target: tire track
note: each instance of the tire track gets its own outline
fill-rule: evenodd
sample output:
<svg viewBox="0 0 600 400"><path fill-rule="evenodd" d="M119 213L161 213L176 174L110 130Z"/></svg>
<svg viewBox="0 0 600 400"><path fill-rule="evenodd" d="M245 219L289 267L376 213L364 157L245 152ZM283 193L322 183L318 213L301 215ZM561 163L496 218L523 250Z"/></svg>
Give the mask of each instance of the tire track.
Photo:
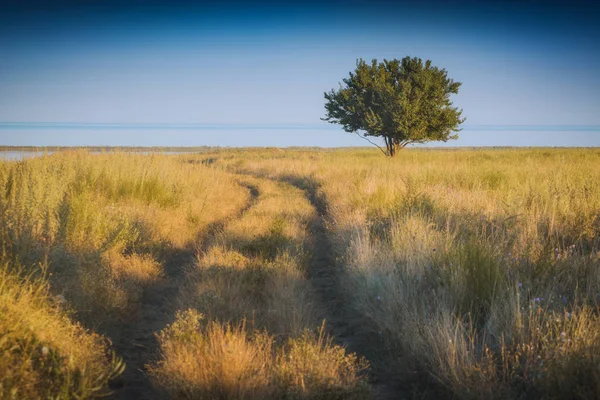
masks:
<svg viewBox="0 0 600 400"><path fill-rule="evenodd" d="M303 191L306 197L315 209L315 217L310 227L310 240L308 244L308 249L311 254L307 273L309 279L318 298L318 302L323 313L321 318L325 319L328 332L337 344L345 347L348 351L366 359L371 365L369 381L374 399L394 399L410 397L394 380L386 366L386 361L389 355L385 352L385 344L368 316L362 314L349 305L346 300L349 294L345 292L342 283L343 267L336 262L336 252L331 242L326 228L327 210L327 205L324 199L317 195L320 185L316 180L307 177L287 176L277 178L246 172L249 176L277 181L289 184Z"/></svg>
<svg viewBox="0 0 600 400"><path fill-rule="evenodd" d="M212 238L216 236L228 222L242 217L255 203L260 193L257 187L241 181L237 183L248 190L250 197L246 204L233 215L214 222L203 229L196 241L196 246L189 246L183 249L170 248L164 251L161 256L165 277L158 283L145 288L137 316L134 320L114 327L106 336L112 338L114 351L125 361L126 368L123 374L116 380L111 383L113 393L110 397L114 399L162 399L166 396L154 387L146 371L146 366L157 359L159 346L156 334L175 320L175 300L184 281L186 269L194 263L197 252L206 250Z"/></svg>

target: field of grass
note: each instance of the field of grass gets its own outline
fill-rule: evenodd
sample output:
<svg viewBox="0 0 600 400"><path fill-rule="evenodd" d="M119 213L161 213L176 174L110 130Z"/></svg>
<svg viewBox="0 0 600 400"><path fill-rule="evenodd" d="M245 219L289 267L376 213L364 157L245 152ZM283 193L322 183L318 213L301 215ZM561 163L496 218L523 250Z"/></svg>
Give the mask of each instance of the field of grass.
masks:
<svg viewBox="0 0 600 400"><path fill-rule="evenodd" d="M248 399L279 398L598 398L600 389L600 149L555 149L407 150L389 160L375 150L233 149L178 155L65 152L24 160L0 162L0 398L88 398L110 394L115 398L145 397Z"/></svg>

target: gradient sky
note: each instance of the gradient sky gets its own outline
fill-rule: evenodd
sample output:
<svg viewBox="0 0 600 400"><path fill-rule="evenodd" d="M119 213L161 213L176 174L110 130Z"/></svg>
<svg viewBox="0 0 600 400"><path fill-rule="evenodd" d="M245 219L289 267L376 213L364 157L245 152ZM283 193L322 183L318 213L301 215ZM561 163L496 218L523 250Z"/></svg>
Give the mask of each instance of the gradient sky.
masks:
<svg viewBox="0 0 600 400"><path fill-rule="evenodd" d="M323 92L335 87L353 69L357 58L401 58L407 55L430 59L464 85L455 99L467 118L462 145L520 145L521 133L498 138L498 133L476 137L476 132L518 125L513 131L536 133L523 126L590 126L586 137L578 129L549 130L548 137L560 145L600 145L600 24L594 3L521 1L495 2L464 1L457 3L435 1L415 2L350 1L214 4L176 1L100 2L4 2L0 9L0 144L136 144L305 145L366 144L319 120L324 114ZM158 129L137 132L129 128L118 133L95 129L15 129L1 127L4 122L40 123L199 124L226 124L203 139L190 129L176 130L170 136Z"/></svg>

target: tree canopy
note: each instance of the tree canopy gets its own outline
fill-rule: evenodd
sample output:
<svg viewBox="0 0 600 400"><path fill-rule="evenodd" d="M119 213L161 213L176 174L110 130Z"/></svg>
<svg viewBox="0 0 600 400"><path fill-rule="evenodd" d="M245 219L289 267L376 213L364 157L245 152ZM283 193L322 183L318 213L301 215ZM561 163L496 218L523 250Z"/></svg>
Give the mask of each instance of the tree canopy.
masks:
<svg viewBox="0 0 600 400"><path fill-rule="evenodd" d="M350 73L338 90L332 90L325 94L326 121L342 125L345 131L355 133L371 142L368 137L383 138L386 147L384 153L393 157L398 150L411 143L424 143L432 141L445 141L457 138L458 127L465 119L461 117L462 111L453 106L450 95L457 94L461 83L448 78L446 70L433 66L430 60L424 62L419 58L412 58L407 56L400 61L396 59L378 62L375 58L370 64L361 59L357 60L356 70Z"/></svg>

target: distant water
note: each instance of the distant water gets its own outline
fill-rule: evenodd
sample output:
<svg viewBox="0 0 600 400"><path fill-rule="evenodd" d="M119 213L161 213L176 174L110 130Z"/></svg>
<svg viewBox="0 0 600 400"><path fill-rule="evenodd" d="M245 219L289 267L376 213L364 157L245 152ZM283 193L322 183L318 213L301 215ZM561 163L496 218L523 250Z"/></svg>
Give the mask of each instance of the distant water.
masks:
<svg viewBox="0 0 600 400"><path fill-rule="evenodd" d="M42 155L43 153L42 152L34 151L0 151L0 160L7 160L11 161L25 159L23 158L28 158Z"/></svg>
<svg viewBox="0 0 600 400"><path fill-rule="evenodd" d="M39 151L33 150L3 151L0 150L0 160L15 161L21 160L26 158L30 158L45 155L43 154L50 155L56 152L54 151ZM131 153L148 155L149 154L177 155L182 154L190 154L195 153L188 151L131 151ZM99 154L103 151L96 151L90 150L89 153L94 154Z"/></svg>
<svg viewBox="0 0 600 400"><path fill-rule="evenodd" d="M0 145L17 146L218 146L226 147L257 146L318 146L322 147L369 146L370 144L354 134L343 132L339 126L325 123L309 124L127 124L92 123L40 123L0 122ZM445 143L431 143L426 146L454 147L463 146L539 146L562 147L600 147L600 126L594 125L466 125L459 134L459 139Z"/></svg>

